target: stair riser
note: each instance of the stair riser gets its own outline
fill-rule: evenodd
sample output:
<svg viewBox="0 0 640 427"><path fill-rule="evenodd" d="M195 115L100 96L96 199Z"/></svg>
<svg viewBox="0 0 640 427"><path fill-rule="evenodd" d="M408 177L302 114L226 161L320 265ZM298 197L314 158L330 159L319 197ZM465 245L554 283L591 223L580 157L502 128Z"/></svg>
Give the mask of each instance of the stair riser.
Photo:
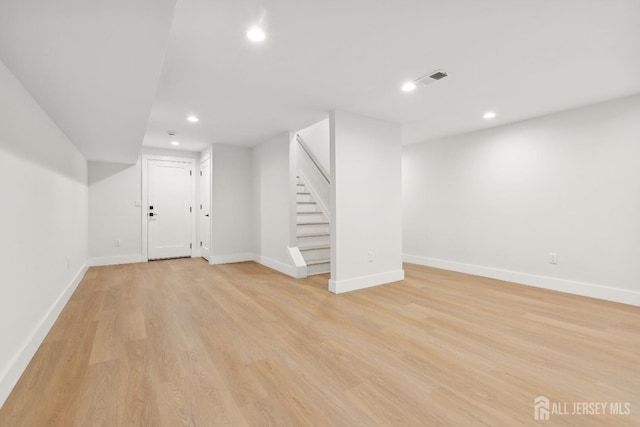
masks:
<svg viewBox="0 0 640 427"><path fill-rule="evenodd" d="M327 225L297 225L297 234L318 233L328 233L329 231L329 224L325 224Z"/></svg>
<svg viewBox="0 0 640 427"><path fill-rule="evenodd" d="M328 245L330 244L330 236L325 236L302 237L297 237L297 243L299 247L307 246Z"/></svg>
<svg viewBox="0 0 640 427"><path fill-rule="evenodd" d="M296 201L299 202L306 202L313 201L313 200L310 194L297 194L296 197Z"/></svg>
<svg viewBox="0 0 640 427"><path fill-rule="evenodd" d="M315 204L297 204L297 212L319 212L318 206Z"/></svg>
<svg viewBox="0 0 640 427"><path fill-rule="evenodd" d="M322 263L324 264L319 264L315 265L307 266L307 274L308 276L318 274L330 273L330 263Z"/></svg>
<svg viewBox="0 0 640 427"><path fill-rule="evenodd" d="M327 220L323 213L319 212L314 212L316 213L310 213L301 215L297 215L297 222L299 223L320 222L327 222Z"/></svg>
<svg viewBox="0 0 640 427"><path fill-rule="evenodd" d="M330 257L330 249L326 248L328 249L321 249L309 250L301 251L303 257L307 262L316 260L325 259L329 259Z"/></svg>
<svg viewBox="0 0 640 427"><path fill-rule="evenodd" d="M297 231L298 235L302 234L317 233L326 233L328 235L307 237L298 237L297 242L299 247L324 246L330 245L329 224L325 224L319 225L310 223L328 222L327 217L316 203L299 203L302 202L315 202L314 198L309 194L296 194L296 199L298 203L296 207L297 214ZM301 250L301 253L306 262L312 262L330 259L330 248L322 248L324 249ZM308 275L321 274L330 272L330 262L324 262L320 264L308 265L307 270ZM308 192L307 187L299 177L296 187L296 193L301 193Z"/></svg>

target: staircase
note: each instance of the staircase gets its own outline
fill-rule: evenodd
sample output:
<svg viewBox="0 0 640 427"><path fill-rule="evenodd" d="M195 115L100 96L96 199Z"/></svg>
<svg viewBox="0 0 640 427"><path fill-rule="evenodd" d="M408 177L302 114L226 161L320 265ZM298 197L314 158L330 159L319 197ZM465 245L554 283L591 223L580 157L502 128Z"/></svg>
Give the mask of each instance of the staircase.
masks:
<svg viewBox="0 0 640 427"><path fill-rule="evenodd" d="M308 190L302 178L298 176L296 189L297 223L297 245L307 265L307 275L321 274L330 272L330 224L328 218L315 201L312 194Z"/></svg>

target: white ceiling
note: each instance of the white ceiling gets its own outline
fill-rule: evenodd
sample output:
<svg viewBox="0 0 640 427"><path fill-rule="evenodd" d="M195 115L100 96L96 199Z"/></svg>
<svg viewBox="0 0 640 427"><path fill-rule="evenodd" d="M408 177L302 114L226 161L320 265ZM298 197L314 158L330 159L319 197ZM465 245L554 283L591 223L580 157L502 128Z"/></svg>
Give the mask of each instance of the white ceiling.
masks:
<svg viewBox="0 0 640 427"><path fill-rule="evenodd" d="M138 157L159 78L170 29L175 0L0 0L0 58L62 130L89 160L131 163Z"/></svg>
<svg viewBox="0 0 640 427"><path fill-rule="evenodd" d="M199 150L211 142L252 146L279 132L301 129L326 117L328 110L342 109L402 124L405 144L497 125L640 92L640 0L625 0L245 0L0 0L0 57L88 159L97 161L134 162L144 137L144 145L171 148L166 130L177 130L182 150ZM439 68L449 71L450 78L407 94L398 90L401 84ZM261 21L267 33L266 43L253 45L244 36L249 26ZM489 123L480 117L486 110L495 110L499 116ZM187 114L198 114L201 123L186 123Z"/></svg>
<svg viewBox="0 0 640 427"><path fill-rule="evenodd" d="M290 0L178 0L164 67L144 142L147 146L170 147L167 129L177 130L182 149L198 150L210 143L254 145L279 132L300 129L325 117L330 109L342 109L402 124L404 143L412 143L501 124L634 93L640 92L640 2L636 0L466 0L444 1L420 0L334 0L312 1ZM449 71L450 78L407 94L398 90L401 84L439 68ZM261 19L268 36L265 44L253 45L244 37L247 28ZM489 123L481 118L486 110L495 110L499 116ZM189 113L199 115L201 122L194 125L184 120Z"/></svg>

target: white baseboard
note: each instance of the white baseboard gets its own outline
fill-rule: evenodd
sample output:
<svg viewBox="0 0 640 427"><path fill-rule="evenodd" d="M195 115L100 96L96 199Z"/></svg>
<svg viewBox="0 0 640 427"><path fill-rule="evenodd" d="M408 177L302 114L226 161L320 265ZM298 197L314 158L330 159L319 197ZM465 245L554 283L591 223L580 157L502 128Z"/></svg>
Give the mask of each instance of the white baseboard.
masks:
<svg viewBox="0 0 640 427"><path fill-rule="evenodd" d="M15 386L48 333L79 284L84 277L90 264L87 261L81 268L76 275L45 314L24 344L11 361L6 368L0 375L0 409Z"/></svg>
<svg viewBox="0 0 640 427"><path fill-rule="evenodd" d="M550 277L474 265L438 259L405 254L402 258L405 262L490 278L557 291L637 306L640 306L640 292L594 284L574 281Z"/></svg>
<svg viewBox="0 0 640 427"><path fill-rule="evenodd" d="M215 265L222 264L243 262L250 261L254 261L254 255L251 253L237 253L239 254L234 254L214 256L209 257L210 264Z"/></svg>
<svg viewBox="0 0 640 427"><path fill-rule="evenodd" d="M294 277L300 279L308 277L308 270L307 265L302 254L297 246L292 247L287 247L290 262L293 264L295 271Z"/></svg>
<svg viewBox="0 0 640 427"><path fill-rule="evenodd" d="M297 271L295 266L286 264L264 256L256 255L253 258L254 261L260 264L284 274L295 278Z"/></svg>
<svg viewBox="0 0 640 427"><path fill-rule="evenodd" d="M337 281L333 280L329 280L329 291L337 294L367 288L398 281L404 280L404 270L396 270L378 274Z"/></svg>
<svg viewBox="0 0 640 427"><path fill-rule="evenodd" d="M107 257L99 257L93 258L89 260L89 266L104 266L125 264L145 262L146 261L141 254L136 254L134 255L113 256Z"/></svg>

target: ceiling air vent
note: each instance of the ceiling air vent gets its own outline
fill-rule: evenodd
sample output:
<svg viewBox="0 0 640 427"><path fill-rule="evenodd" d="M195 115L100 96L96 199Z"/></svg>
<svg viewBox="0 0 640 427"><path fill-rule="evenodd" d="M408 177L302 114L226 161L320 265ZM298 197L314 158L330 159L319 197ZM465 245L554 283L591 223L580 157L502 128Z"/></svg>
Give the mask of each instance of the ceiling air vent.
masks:
<svg viewBox="0 0 640 427"><path fill-rule="evenodd" d="M428 85L436 81L438 81L448 77L448 75L445 71L439 70L437 70L433 72L428 74L427 75L420 78L415 81L417 84Z"/></svg>
<svg viewBox="0 0 640 427"><path fill-rule="evenodd" d="M445 77L447 77L447 74L444 72L438 71L428 76L429 77L435 80L439 80Z"/></svg>

